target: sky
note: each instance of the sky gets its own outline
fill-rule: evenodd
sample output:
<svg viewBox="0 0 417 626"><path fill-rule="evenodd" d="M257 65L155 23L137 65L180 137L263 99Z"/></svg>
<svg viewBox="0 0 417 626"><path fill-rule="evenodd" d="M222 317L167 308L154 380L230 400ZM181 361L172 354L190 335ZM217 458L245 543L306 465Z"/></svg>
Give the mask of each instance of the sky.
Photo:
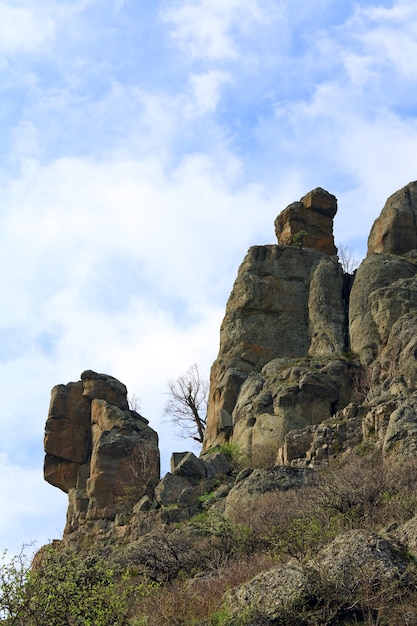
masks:
<svg viewBox="0 0 417 626"><path fill-rule="evenodd" d="M159 434L163 473L168 471L171 452L196 449L179 435L163 416L168 381L181 375L195 362L206 379L218 351L220 322L239 266L250 246L275 243L274 219L287 205L319 186L336 195L339 209L334 224L336 244L347 246L359 262L365 256L367 237L388 196L417 177L417 4L412 0L63 0L0 0L0 285L3 302L0 313L0 502L0 549L16 555L22 545L34 542L37 547L62 536L68 497L43 481L43 434L52 386L78 380L86 368L110 374L127 385L130 397L139 398L141 412Z"/></svg>

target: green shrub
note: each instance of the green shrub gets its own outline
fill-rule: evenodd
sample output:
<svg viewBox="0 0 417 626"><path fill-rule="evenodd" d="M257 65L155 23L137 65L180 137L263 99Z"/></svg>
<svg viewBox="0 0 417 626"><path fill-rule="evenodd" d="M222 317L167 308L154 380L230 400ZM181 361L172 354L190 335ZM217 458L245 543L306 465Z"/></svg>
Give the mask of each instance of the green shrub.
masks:
<svg viewBox="0 0 417 626"><path fill-rule="evenodd" d="M109 567L103 558L92 553L81 555L74 551L51 545L43 548L33 562L24 552L8 561L5 554L1 562L0 581L0 613L6 626L44 626L48 624L55 626L127 626L134 599L145 597L155 589L155 584L144 581L130 583L113 569Z"/></svg>

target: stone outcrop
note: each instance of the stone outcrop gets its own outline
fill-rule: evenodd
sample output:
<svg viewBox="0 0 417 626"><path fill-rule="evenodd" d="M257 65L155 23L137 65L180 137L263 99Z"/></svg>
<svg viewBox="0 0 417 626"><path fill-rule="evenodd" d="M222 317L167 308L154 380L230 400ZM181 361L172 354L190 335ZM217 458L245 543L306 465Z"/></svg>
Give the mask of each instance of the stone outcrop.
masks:
<svg viewBox="0 0 417 626"><path fill-rule="evenodd" d="M295 362L288 359L276 359L270 362L258 373L251 373L242 386L233 413L233 441L251 461L256 466L264 466L275 462L277 451L289 432L320 423L346 405L352 396L352 379L349 373L351 367L345 360L334 358L329 362L306 358Z"/></svg>
<svg viewBox="0 0 417 626"><path fill-rule="evenodd" d="M385 402L384 394L412 393L416 389L417 371L417 224L415 217L417 205L417 183L411 183L389 198L370 235L368 255L354 275L345 274L334 254L332 220L337 208L335 197L318 188L283 211L275 222L279 242L286 245L254 247L250 249L238 272L221 328L219 355L212 367L207 426L204 446L207 450L226 441L238 444L253 465L277 458L279 463L299 462L298 452L304 450L308 462L314 463L326 458L336 450L347 450L359 441L356 427L331 429L328 420L352 403L359 407L366 398L381 396L379 403ZM315 242L331 241L330 246L314 245L305 233L313 233ZM360 416L354 420L360 425L367 411L359 410ZM324 439L320 423L327 423ZM302 231L304 236L299 240L295 235Z"/></svg>
<svg viewBox="0 0 417 626"><path fill-rule="evenodd" d="M406 555L400 553L387 541L375 533L363 530L353 530L341 535L318 553L316 559L311 559L303 564L294 560L283 566L277 566L259 574L247 583L227 593L228 604L234 616L245 614L248 623L270 625L285 623L295 623L296 617L300 615L303 606L319 606L324 593L336 616L338 609L342 614L344 608L359 602L373 589L401 587L405 578L408 564Z"/></svg>
<svg viewBox="0 0 417 626"><path fill-rule="evenodd" d="M386 254L402 255L417 249L417 181L413 181L389 197L380 215L374 223L368 239L368 256L375 253Z"/></svg>
<svg viewBox="0 0 417 626"><path fill-rule="evenodd" d="M357 354L363 364L368 365L375 360L386 344L393 325L403 315L415 309L416 299L417 258L411 253L407 258L381 254L372 254L365 259L357 271L350 296L349 317L349 325L350 343L352 351Z"/></svg>
<svg viewBox="0 0 417 626"><path fill-rule="evenodd" d="M298 202L294 202L278 215L275 221L275 230L279 245L283 245L297 243L307 248L317 250L327 255L332 256L338 254L334 243L333 230L333 220L337 211L337 198L321 188L316 188L307 194Z"/></svg>
<svg viewBox="0 0 417 626"><path fill-rule="evenodd" d="M340 454L346 454L371 438L386 458L393 454L407 459L415 452L414 396L417 386L417 230L414 219L417 194L417 183L411 183L389 198L370 235L368 255L354 275L346 274L337 259L333 236L333 219L337 209L336 198L319 187L285 209L275 221L279 245L252 246L241 265L229 299L220 332L220 351L211 371L210 394L203 454L199 459L191 453L174 454L171 470L159 483L159 456L157 436L142 416L128 408L126 387L114 378L90 371L83 372L80 381L53 388L45 436L45 479L69 494L67 533L87 522L105 519L111 521L134 509L138 513L172 507L171 518L199 510L202 495L216 491L218 477L231 475L231 464L215 449L226 442L236 446L248 466L317 466Z"/></svg>
<svg viewBox="0 0 417 626"><path fill-rule="evenodd" d="M53 388L45 435L45 480L69 494L69 503L64 543L76 548L97 543L122 571L163 583L185 576L189 587L226 563L226 558L238 559L248 539L249 561L258 549L269 551L272 544L295 558L268 569L225 594L232 625L243 617L253 624L299 623L302 614L312 623L322 609L333 624L371 616L356 610L372 596L379 619L379 599L409 598L414 603L415 576L413 562L417 555L414 478L417 447L417 230L415 218L417 183L412 183L389 198L370 235L368 255L354 275L345 273L335 254L332 220L336 211L336 198L318 188L286 209L275 221L279 245L252 246L240 267L221 326L219 355L212 367L208 416L203 453L198 457L190 452L173 453L170 471L159 481L158 437L143 417L128 408L126 386L109 376L86 370L79 381ZM408 623L417 623L417 610L400 607ZM381 531L374 519L380 508L385 529ZM398 508L399 518L389 517ZM332 520L324 530L320 523Z"/></svg>
<svg viewBox="0 0 417 626"><path fill-rule="evenodd" d="M46 424L44 445L46 454L44 468L44 475L46 481L68 493L69 501L66 532L70 532L88 520L114 519L117 513L136 502L145 494L152 493L159 479L160 465L157 433L150 428L146 419L128 408L126 387L115 378L90 371L83 372L80 381L54 387L51 393L50 408Z"/></svg>
<svg viewBox="0 0 417 626"><path fill-rule="evenodd" d="M334 255L337 251L333 242L333 218L337 209L336 197L321 189L316 189L305 196L301 202L287 208L275 221L279 242L286 241L301 230L315 235L299 244L255 246L250 249L241 266L226 308L226 314L221 327L219 356L212 366L207 425L204 446L205 450L227 441L244 442L245 451L251 458L252 434L249 429L255 425L245 420L249 410L240 408L248 404L244 398L237 404L240 392L247 398L248 389L241 386L252 372L260 372L267 363L282 358L294 361L307 357L327 357L340 355L347 345L346 300L348 296L343 270ZM308 414L301 408L285 411L291 394L275 393L283 399L271 409L272 403L258 416L255 437L263 447L262 439L269 438L271 446L281 442L290 428L316 422L319 402L306 395L307 384L300 383L303 388L298 397L305 404L315 405ZM328 397L329 407L319 419L329 415L330 405L338 403L338 396L329 391ZM251 380L251 385L264 385L259 381L255 383ZM321 384L319 394L322 400L323 389ZM272 439L267 434L273 432Z"/></svg>

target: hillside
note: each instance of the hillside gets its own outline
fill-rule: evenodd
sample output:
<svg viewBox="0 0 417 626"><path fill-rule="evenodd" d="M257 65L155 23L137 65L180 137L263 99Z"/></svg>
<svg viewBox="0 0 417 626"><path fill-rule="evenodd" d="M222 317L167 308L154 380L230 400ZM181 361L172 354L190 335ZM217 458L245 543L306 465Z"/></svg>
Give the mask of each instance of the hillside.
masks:
<svg viewBox="0 0 417 626"><path fill-rule="evenodd" d="M339 259L333 236L333 219L337 211L337 198L319 187L285 209L274 222L278 244L251 247L239 268L220 331L220 349L211 371L209 408L202 454L173 453L170 472L160 479L158 436L142 415L128 408L126 387L113 377L86 370L79 381L53 388L45 433L45 480L68 493L69 503L63 540L41 550L33 568L39 584L58 568L66 568L66 578L78 576L80 590L98 563L112 573L85 587L84 596L103 605L103 579L109 589L107 614L96 614L91 624L178 625L417 624L417 299L417 181L391 195L369 234L367 256L355 272ZM85 624L87 613L68 613L63 624ZM32 614L12 623L38 624L34 610ZM58 583L54 603L63 594ZM93 563L80 574L80 563Z"/></svg>

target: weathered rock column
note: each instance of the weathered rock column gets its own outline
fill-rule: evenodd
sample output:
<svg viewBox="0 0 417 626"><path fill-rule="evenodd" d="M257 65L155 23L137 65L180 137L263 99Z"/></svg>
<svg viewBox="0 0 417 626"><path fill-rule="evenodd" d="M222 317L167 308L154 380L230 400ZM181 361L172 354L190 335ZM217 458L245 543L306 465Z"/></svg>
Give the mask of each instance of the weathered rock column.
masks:
<svg viewBox="0 0 417 626"><path fill-rule="evenodd" d="M56 386L52 390L48 418L46 423L44 444L45 452L44 476L46 481L68 493L69 499L66 533L73 531L87 520L114 519L115 515L132 507L143 495L152 493L160 477L160 462L157 433L148 425L148 421L136 412L128 409L126 387L115 378L88 370L81 375L81 381Z"/></svg>
<svg viewBox="0 0 417 626"><path fill-rule="evenodd" d="M242 385L251 373L258 372L273 359L336 355L343 351L347 334L346 327L346 304L343 298L343 271L337 260L333 236L333 218L337 210L336 198L321 188L317 188L284 210L274 222L279 245L253 246L248 252L240 268L226 307L226 313L221 327L219 355L212 366L207 424L203 449L207 450L232 439L235 426L234 412Z"/></svg>

